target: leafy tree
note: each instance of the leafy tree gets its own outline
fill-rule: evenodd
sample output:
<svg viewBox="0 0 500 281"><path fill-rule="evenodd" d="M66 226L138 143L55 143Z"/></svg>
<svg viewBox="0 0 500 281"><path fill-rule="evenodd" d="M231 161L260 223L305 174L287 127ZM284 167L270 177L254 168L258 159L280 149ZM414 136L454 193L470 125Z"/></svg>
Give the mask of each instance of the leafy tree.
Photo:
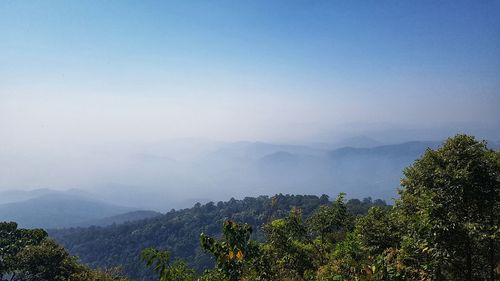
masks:
<svg viewBox="0 0 500 281"><path fill-rule="evenodd" d="M318 251L318 256L320 264L324 264L325 260L326 254L332 250L335 244L344 239L346 234L353 228L353 217L348 213L346 205L344 201L345 193L340 193L334 202L330 204L320 206L316 212L312 214L307 223L309 232L318 239L315 244Z"/></svg>
<svg viewBox="0 0 500 281"><path fill-rule="evenodd" d="M26 247L29 245L35 245L40 243L47 237L47 233L40 229L29 230L19 229L15 222L0 222L0 278L6 275L15 276L15 272L19 267L16 260L16 256Z"/></svg>
<svg viewBox="0 0 500 281"><path fill-rule="evenodd" d="M215 258L216 264L216 268L231 281L236 281L240 279L246 269L245 267L259 254L259 250L257 244L250 240L250 236L252 232L252 227L247 224L238 224L232 221L228 220L223 223L223 239L215 239L202 233L200 237L202 247L208 252L212 254Z"/></svg>
<svg viewBox="0 0 500 281"><path fill-rule="evenodd" d="M355 280L359 277L365 277L368 281L371 274L367 252L358 236L352 232L351 232L346 235L345 239L339 242L335 245L335 249L331 252L328 263L320 267L317 271L317 277L319 281L336 280Z"/></svg>
<svg viewBox="0 0 500 281"><path fill-rule="evenodd" d="M83 271L85 268L77 262L76 258L70 257L68 253L60 246L50 240L45 240L40 243L35 245L28 245L15 256L15 261L19 270L17 277L18 280L35 281L40 281L44 280L49 281L61 281L68 280L71 275L76 272Z"/></svg>
<svg viewBox="0 0 500 281"><path fill-rule="evenodd" d="M296 208L291 210L287 218L275 220L263 227L266 234L267 240L265 247L266 251L271 257L274 262L274 270L279 275L291 278L303 277L306 272L314 268L313 262L313 258L317 252L314 248L312 242L308 237L308 229L302 217L302 211Z"/></svg>
<svg viewBox="0 0 500 281"><path fill-rule="evenodd" d="M371 255L379 255L389 248L395 248L399 245L401 235L400 231L402 226L398 222L396 214L390 209L379 207L373 207L369 209L367 216L358 217L355 228L355 232L359 237Z"/></svg>
<svg viewBox="0 0 500 281"><path fill-rule="evenodd" d="M443 146L437 150L428 149L422 157L403 172L405 176L402 181L401 199L397 202L397 207L407 228L407 236L401 250L406 252L412 266L426 273L429 279L438 280L495 280L498 276L498 271L499 227L500 209L499 205L500 191L500 176L499 153L489 149L485 142L478 141L473 137L465 135L458 135L447 140Z"/></svg>
<svg viewBox="0 0 500 281"><path fill-rule="evenodd" d="M30 230L17 228L17 224L13 222L2 222L0 225L0 280L19 281L64 281L68 280L75 281L117 281L126 280L105 272L92 270L78 262L77 258L71 256L60 246L53 241L47 238L47 233L40 229L36 229Z"/></svg>
<svg viewBox="0 0 500 281"><path fill-rule="evenodd" d="M174 261L171 265L170 260L170 253L166 251L160 251L153 248L146 248L141 252L141 256L148 266L152 267L154 271L159 274L159 281L193 281L195 278L195 271L187 266L187 265L184 261L178 260Z"/></svg>
<svg viewBox="0 0 500 281"><path fill-rule="evenodd" d="M321 240L325 242L329 239L333 242L337 239L341 239L341 237L334 237L339 235L341 236L346 232L352 229L353 223L352 216L348 213L346 205L344 201L345 193L341 193L334 202L328 205L323 205L308 219L308 227L313 234L319 236Z"/></svg>

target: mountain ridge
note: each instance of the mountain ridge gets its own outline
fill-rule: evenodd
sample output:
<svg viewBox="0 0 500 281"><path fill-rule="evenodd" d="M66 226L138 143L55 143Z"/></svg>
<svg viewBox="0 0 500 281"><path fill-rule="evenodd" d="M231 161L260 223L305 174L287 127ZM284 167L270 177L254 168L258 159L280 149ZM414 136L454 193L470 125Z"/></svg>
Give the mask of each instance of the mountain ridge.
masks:
<svg viewBox="0 0 500 281"><path fill-rule="evenodd" d="M70 195L62 193L50 193L23 201L0 204L0 221L16 221L21 227L28 228L56 228L77 225L86 221L94 220L103 218L128 212L136 210L134 208L110 204L100 201L74 195Z"/></svg>

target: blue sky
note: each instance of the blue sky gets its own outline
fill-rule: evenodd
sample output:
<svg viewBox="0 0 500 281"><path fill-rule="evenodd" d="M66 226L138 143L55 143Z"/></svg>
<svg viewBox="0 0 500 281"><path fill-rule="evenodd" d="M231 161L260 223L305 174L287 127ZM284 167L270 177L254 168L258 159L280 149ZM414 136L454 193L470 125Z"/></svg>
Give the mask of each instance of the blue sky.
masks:
<svg viewBox="0 0 500 281"><path fill-rule="evenodd" d="M1 1L0 6L0 130L8 138L2 142L31 145L30 139L50 143L56 140L69 143L76 140L100 141L139 140L149 141L181 137L202 137L227 140L308 141L328 141L332 132L340 128L359 126L359 132L376 124L393 124L421 129L446 127L453 123L462 130L478 127L487 129L489 136L498 137L500 114L500 2L496 1Z"/></svg>

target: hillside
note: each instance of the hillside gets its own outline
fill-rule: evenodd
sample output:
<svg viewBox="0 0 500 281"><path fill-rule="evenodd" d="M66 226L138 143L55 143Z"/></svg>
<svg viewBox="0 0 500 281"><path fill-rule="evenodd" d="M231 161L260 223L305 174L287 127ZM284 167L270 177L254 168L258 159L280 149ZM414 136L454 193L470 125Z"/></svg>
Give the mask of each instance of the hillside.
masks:
<svg viewBox="0 0 500 281"><path fill-rule="evenodd" d="M139 252L146 247L152 247L171 250L174 257L179 257L188 261L190 265L199 270L211 267L213 263L209 256L202 252L199 245L199 235L203 232L207 234L216 236L220 235L222 222L227 219L251 224L256 231L252 236L259 241L263 239L260 226L274 218L285 217L293 206L303 209L304 216L308 216L321 205L329 202L328 196L277 195L273 199L266 196L262 196L255 198L248 197L242 200L232 199L226 202L210 203L203 205L197 204L192 208L169 212L164 215L139 221L105 227L75 228L49 231L50 236L67 248L71 254L79 256L83 262L93 267L100 267L118 265L122 265L128 276L134 278L151 277L151 272L147 270L139 259ZM350 200L347 204L351 213L358 214L366 213L369 207L375 205L385 205L384 201L366 199L362 200Z"/></svg>
<svg viewBox="0 0 500 281"><path fill-rule="evenodd" d="M122 224L127 222L131 222L156 217L162 215L160 212L140 210L138 211L134 211L103 218L95 220L87 221L81 223L77 226L83 227L88 226L106 226L114 224Z"/></svg>
<svg viewBox="0 0 500 281"><path fill-rule="evenodd" d="M23 201L8 203L0 205L0 221L14 221L18 223L20 227L27 228L57 228L75 226L79 225L83 223L133 211L133 208L110 204L84 197L71 194L59 193L51 193Z"/></svg>

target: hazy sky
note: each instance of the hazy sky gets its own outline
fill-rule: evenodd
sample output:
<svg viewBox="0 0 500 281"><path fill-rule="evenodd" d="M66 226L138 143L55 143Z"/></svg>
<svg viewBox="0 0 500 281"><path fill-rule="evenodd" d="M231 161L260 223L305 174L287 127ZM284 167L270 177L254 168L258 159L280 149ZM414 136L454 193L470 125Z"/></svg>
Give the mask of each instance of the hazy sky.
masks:
<svg viewBox="0 0 500 281"><path fill-rule="evenodd" d="M85 141L156 140L181 137L198 137L226 140L310 140L341 125L372 123L397 123L424 127L455 123L470 123L499 128L500 113L500 2L496 1L1 1L0 6L0 142L6 144Z"/></svg>
<svg viewBox="0 0 500 281"><path fill-rule="evenodd" d="M455 128L466 129L479 128L495 138L500 135L500 1L165 1L6 1L0 3L0 164L16 173L10 159L21 159L21 155L37 159L30 151L41 151L38 156L45 159L63 147L113 142L153 142L176 138L202 138L227 141L250 140L293 142L330 141L335 132L351 130L361 134L365 129L406 127L422 133L429 129L452 133Z"/></svg>

